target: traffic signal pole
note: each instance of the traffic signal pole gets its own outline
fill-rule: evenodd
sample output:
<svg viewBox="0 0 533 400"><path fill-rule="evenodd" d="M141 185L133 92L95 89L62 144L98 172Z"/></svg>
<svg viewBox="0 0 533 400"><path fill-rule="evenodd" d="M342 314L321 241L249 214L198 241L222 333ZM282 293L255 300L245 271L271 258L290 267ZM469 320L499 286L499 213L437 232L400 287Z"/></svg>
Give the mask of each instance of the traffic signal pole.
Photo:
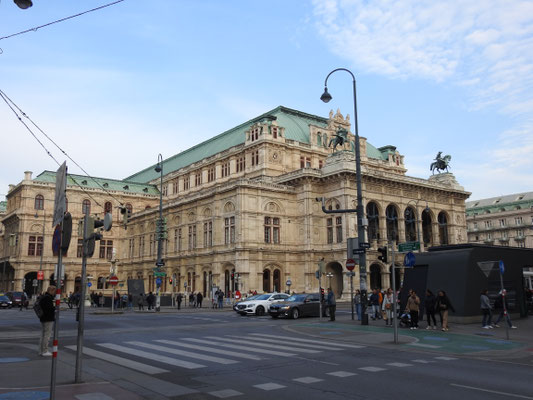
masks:
<svg viewBox="0 0 533 400"><path fill-rule="evenodd" d="M85 294L86 292L86 271L88 247L88 220L89 216L85 214L83 222L83 233L82 252L81 295L78 307L78 327L77 346L76 355L75 378L75 383L82 383L82 359L83 347L84 325Z"/></svg>

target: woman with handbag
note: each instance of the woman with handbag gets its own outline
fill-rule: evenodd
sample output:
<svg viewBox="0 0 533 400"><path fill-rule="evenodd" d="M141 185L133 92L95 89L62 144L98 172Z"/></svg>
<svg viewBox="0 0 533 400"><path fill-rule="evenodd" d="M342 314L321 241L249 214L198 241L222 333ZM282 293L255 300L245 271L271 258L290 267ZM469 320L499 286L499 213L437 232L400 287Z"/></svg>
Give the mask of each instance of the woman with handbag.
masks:
<svg viewBox="0 0 533 400"><path fill-rule="evenodd" d="M436 303L436 309L439 313L442 327L442 331L449 331L448 324L448 316L449 310L456 312L452 305L444 290L439 290Z"/></svg>
<svg viewBox="0 0 533 400"><path fill-rule="evenodd" d="M393 302L394 302L392 289L388 288L383 299L382 306L382 310L384 314L384 316L385 322L387 326L393 324L393 319L394 315L393 310Z"/></svg>

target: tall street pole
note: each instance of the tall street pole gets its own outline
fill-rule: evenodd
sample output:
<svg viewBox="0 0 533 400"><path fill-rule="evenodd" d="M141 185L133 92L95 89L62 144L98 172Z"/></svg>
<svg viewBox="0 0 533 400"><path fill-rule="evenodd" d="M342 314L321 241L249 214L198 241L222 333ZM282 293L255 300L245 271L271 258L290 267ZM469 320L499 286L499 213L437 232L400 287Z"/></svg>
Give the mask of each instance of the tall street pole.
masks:
<svg viewBox="0 0 533 400"><path fill-rule="evenodd" d="M362 196L362 180L361 171L360 144L358 130L357 99L356 101L356 80L354 75L350 70L343 68L337 68L329 73L325 80L325 90L320 99L326 103L330 101L332 97L328 92L327 87L327 83L329 76L338 71L346 71L352 76L353 82L354 117L355 151L356 175L357 199L356 213L357 217L357 223L359 243L365 242L365 227L366 223L364 215L364 210ZM361 325L368 325L368 315L366 314L367 294L367 289L366 252L359 253L359 264L362 317Z"/></svg>
<svg viewBox="0 0 533 400"><path fill-rule="evenodd" d="M160 153L158 156L158 163L155 169L156 172L160 172L160 191L159 214L159 220L157 232L158 238L156 270L160 273L160 267L164 265L162 259L162 251L163 229L163 219L162 215L163 203L162 199L163 195L163 158ZM160 286L161 285L157 284L156 297L156 312L160 312ZM156 282L160 277L156 277Z"/></svg>

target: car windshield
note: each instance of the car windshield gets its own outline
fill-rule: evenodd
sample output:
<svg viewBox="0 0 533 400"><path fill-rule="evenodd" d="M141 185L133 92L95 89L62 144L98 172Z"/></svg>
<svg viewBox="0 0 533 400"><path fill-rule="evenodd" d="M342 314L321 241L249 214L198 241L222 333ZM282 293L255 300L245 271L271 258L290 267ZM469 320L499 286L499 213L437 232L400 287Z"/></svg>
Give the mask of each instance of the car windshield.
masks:
<svg viewBox="0 0 533 400"><path fill-rule="evenodd" d="M258 296L254 299L257 300L266 300L272 295L267 294L263 294Z"/></svg>
<svg viewBox="0 0 533 400"><path fill-rule="evenodd" d="M307 295L303 294L299 294L297 295L293 295L289 297L286 301L293 302L303 302L305 299Z"/></svg>
<svg viewBox="0 0 533 400"><path fill-rule="evenodd" d="M6 296L0 296L0 301L9 301L9 298Z"/></svg>
<svg viewBox="0 0 533 400"><path fill-rule="evenodd" d="M243 301L248 301L257 299L260 296L258 295L252 295L254 296L250 296L244 299Z"/></svg>

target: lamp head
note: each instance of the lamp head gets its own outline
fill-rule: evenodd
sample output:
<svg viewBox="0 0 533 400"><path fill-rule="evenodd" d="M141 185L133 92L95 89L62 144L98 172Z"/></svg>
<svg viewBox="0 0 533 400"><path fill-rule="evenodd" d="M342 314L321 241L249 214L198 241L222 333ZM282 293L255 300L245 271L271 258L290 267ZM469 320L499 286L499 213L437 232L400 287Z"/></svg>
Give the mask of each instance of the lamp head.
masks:
<svg viewBox="0 0 533 400"><path fill-rule="evenodd" d="M323 93L320 98L323 102L328 103L332 98L332 97L329 93L326 86Z"/></svg>
<svg viewBox="0 0 533 400"><path fill-rule="evenodd" d="M160 165L159 162L155 168L155 171L159 173L162 171L161 163Z"/></svg>
<svg viewBox="0 0 533 400"><path fill-rule="evenodd" d="M14 0L14 2L18 7L22 9L26 9L32 6L33 4L31 0Z"/></svg>

